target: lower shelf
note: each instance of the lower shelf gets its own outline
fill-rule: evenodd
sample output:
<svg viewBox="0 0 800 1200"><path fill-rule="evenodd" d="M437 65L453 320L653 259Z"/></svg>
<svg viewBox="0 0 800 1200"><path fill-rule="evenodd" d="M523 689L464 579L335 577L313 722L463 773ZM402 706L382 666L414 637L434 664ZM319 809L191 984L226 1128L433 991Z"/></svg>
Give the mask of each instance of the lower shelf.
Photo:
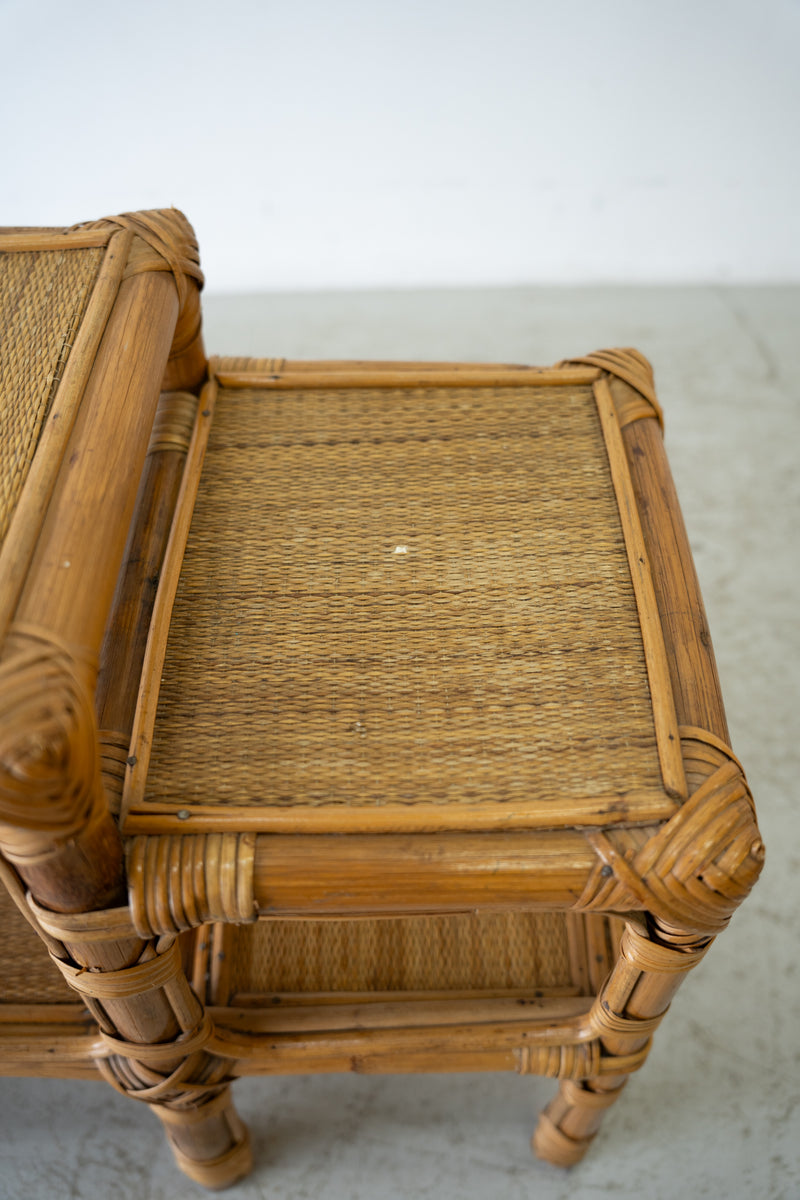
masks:
<svg viewBox="0 0 800 1200"><path fill-rule="evenodd" d="M337 993L357 995L424 993L471 993L500 994L518 990L538 997L550 993L594 996L614 963L622 923L610 918L588 914L509 912L476 912L470 913L349 920L265 920L249 926L210 926L195 937L195 987L201 986L210 1005L257 1005L259 998Z"/></svg>

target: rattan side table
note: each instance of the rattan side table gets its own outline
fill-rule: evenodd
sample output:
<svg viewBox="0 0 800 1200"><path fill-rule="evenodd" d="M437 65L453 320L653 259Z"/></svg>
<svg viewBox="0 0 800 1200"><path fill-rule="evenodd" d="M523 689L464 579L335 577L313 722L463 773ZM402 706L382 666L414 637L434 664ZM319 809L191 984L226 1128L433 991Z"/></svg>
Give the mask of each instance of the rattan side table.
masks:
<svg viewBox="0 0 800 1200"><path fill-rule="evenodd" d="M653 1034L684 974L698 962L757 878L763 855L744 773L730 748L706 619L665 456L650 364L634 350L603 351L549 368L451 365L204 358L198 327L196 255L186 222L173 214L133 214L71 233L105 240L128 239L101 345L75 390L72 438L52 460L46 503L28 500L41 452L10 503L6 561L24 562L5 612L0 840L8 892L48 946L49 960L23 925L14 952L39 966L0 998L0 1070L40 1074L43 1049L61 1074L96 1074L156 1108L182 1169L206 1186L225 1186L250 1169L249 1139L231 1104L229 1083L241 1073L513 1070L562 1080L533 1137L536 1153L563 1166L578 1161L630 1073L644 1063ZM145 300L121 313L122 288L142 296L143 281L163 292L167 321ZM19 555L20 511L31 510L30 553ZM19 252L19 232L0 237L0 261ZM148 379L119 350L134 343Z"/></svg>

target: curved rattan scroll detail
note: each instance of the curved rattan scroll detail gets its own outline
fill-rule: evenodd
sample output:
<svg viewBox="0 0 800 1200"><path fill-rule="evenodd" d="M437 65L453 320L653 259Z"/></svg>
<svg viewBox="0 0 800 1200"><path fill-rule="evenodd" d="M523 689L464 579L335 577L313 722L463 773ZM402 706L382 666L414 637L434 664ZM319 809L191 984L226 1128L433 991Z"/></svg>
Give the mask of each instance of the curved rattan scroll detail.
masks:
<svg viewBox="0 0 800 1200"><path fill-rule="evenodd" d="M722 930L756 881L763 865L764 849L757 828L752 798L739 764L719 740L698 730L682 729L693 756L693 778L702 777L701 766L706 770L718 764L667 824L655 830L610 830L587 833L599 859L575 908L587 911L618 911L647 910L664 923L690 932L712 935Z"/></svg>
<svg viewBox="0 0 800 1200"><path fill-rule="evenodd" d="M8 637L4 659L0 665L0 817L3 851L12 862L28 863L80 833L106 813L100 776L93 705L89 687L95 667L83 659L79 653L44 630L16 625Z"/></svg>
<svg viewBox="0 0 800 1200"><path fill-rule="evenodd" d="M254 887L255 834L218 834L177 836L143 836L132 839L128 849L128 876L132 917L137 932L144 938L190 929L209 922L245 923L255 920L257 915Z"/></svg>
<svg viewBox="0 0 800 1200"><path fill-rule="evenodd" d="M625 404L625 411L619 414L620 424L624 426L634 420L655 417L663 428L663 413L656 395L652 366L645 356L633 348L619 348L599 351L580 357L561 361L557 366L587 365L594 366L628 384L641 397L641 403Z"/></svg>

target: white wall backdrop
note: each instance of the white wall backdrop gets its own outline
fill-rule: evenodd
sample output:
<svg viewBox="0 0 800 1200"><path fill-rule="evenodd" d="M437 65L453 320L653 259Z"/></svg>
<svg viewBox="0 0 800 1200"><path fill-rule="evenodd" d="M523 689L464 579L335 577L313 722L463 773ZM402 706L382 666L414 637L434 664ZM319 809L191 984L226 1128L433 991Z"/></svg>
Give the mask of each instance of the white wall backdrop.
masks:
<svg viewBox="0 0 800 1200"><path fill-rule="evenodd" d="M139 0L138 4L0 0L2 155L0 170L0 224L61 224L133 208L175 205L187 212L199 235L209 288L216 291L443 284L719 281L781 282L800 279L800 8L799 0L546 0L194 0Z"/></svg>

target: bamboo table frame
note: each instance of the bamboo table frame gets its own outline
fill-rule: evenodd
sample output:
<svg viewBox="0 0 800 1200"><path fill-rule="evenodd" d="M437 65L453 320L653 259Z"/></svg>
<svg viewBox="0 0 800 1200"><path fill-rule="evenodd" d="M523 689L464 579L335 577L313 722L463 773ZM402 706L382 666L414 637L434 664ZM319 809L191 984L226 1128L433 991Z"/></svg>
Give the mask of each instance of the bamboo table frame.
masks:
<svg viewBox="0 0 800 1200"><path fill-rule="evenodd" d="M702 601L664 451L650 365L635 351L606 351L548 369L437 364L292 363L281 360L206 360L199 330L199 265L192 230L176 212L124 216L69 231L0 232L0 253L102 248L104 259L0 554L0 692L3 738L0 754L0 844L4 882L82 1005L0 1006L0 1070L7 1074L47 1073L108 1079L118 1090L150 1103L161 1118L180 1167L208 1187L226 1186L250 1169L249 1139L230 1101L230 1080L241 1074L305 1071L511 1070L549 1075L563 1081L534 1134L536 1153L563 1166L578 1160L631 1072L644 1062L652 1035L684 974L700 959L758 877L764 855L744 774L731 750ZM143 800L170 616L218 390L591 387L605 440L640 621L663 789L632 804L595 797L537 816L534 808L475 810L468 825L421 806L412 814L387 807L369 812L235 808L146 806ZM350 919L471 912L567 912L575 988L556 994L454 992L329 996L314 1006L298 996L270 1009L232 993L221 956L239 924L255 920Z"/></svg>

